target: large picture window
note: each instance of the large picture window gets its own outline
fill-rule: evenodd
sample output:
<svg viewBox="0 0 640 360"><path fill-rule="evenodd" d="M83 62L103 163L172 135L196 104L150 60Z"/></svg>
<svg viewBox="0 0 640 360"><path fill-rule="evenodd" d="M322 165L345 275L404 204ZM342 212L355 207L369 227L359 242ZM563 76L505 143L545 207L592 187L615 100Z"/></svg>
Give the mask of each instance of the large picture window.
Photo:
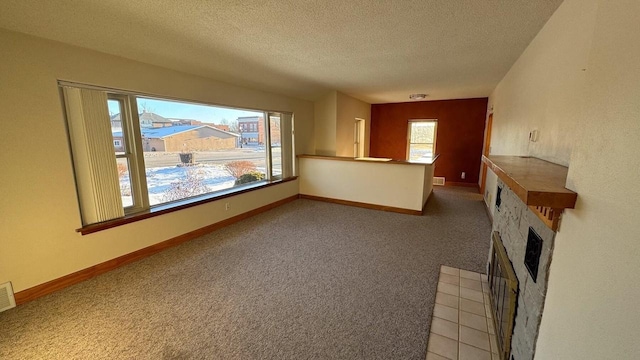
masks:
<svg viewBox="0 0 640 360"><path fill-rule="evenodd" d="M408 137L407 160L415 162L430 161L435 153L435 144L437 125L437 120L409 120Z"/></svg>
<svg viewBox="0 0 640 360"><path fill-rule="evenodd" d="M84 226L159 207L165 208L206 197L213 197L267 182L292 177L293 145L293 117L291 113L232 108L151 97L104 89L84 88L63 84L77 186ZM104 139L104 143L99 147L86 145L91 139ZM111 211L101 212L106 203Z"/></svg>

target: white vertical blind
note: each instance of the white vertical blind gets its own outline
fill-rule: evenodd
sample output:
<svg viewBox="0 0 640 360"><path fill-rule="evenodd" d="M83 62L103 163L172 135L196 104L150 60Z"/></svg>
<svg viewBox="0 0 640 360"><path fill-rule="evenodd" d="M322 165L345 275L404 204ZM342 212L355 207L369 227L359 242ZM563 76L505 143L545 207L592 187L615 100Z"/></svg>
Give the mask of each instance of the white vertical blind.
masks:
<svg viewBox="0 0 640 360"><path fill-rule="evenodd" d="M293 123L292 125L293 118L291 113L281 113L281 122L280 120L282 159L281 161L282 165L282 178L287 178L293 176L293 169L292 165L293 157L293 144L292 137Z"/></svg>
<svg viewBox="0 0 640 360"><path fill-rule="evenodd" d="M107 104L107 92L69 87L64 87L64 92L76 180L83 224L85 225L113 219L124 216L124 211L121 198L117 168Z"/></svg>

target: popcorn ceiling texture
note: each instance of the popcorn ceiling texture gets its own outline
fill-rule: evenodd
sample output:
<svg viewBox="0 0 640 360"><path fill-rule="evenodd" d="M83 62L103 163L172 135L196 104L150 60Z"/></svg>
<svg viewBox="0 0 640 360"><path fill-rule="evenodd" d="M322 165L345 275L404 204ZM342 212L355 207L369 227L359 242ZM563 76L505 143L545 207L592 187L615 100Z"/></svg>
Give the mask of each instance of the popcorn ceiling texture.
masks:
<svg viewBox="0 0 640 360"><path fill-rule="evenodd" d="M207 77L217 80L307 99L315 100L330 90L337 90L371 103L407 101L410 93L430 93L430 99L487 97L559 5L561 0L532 1L404 0L373 1L369 0L284 1L278 0L254 1L200 1L146 0L74 1L4 0L0 14L0 27L71 44L147 63Z"/></svg>

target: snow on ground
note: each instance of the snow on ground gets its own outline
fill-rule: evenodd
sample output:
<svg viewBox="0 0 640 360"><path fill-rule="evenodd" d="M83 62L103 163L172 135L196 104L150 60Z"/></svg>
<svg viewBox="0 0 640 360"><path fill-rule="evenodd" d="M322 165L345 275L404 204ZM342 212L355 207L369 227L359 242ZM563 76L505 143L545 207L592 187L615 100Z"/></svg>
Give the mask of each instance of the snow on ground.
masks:
<svg viewBox="0 0 640 360"><path fill-rule="evenodd" d="M222 165L208 165L204 164L193 167L177 167L179 166L146 168L147 183L150 205L156 205L165 202L164 197L165 193L170 187L172 183L180 181L186 176L186 172L190 170L194 170L200 173L203 178L203 182L210 192L226 189L234 186L235 182L235 178L225 171ZM129 177L128 173L120 177L120 184L122 195L123 206L127 207L132 205L132 197L129 190ZM264 172L264 169L259 168L256 170Z"/></svg>

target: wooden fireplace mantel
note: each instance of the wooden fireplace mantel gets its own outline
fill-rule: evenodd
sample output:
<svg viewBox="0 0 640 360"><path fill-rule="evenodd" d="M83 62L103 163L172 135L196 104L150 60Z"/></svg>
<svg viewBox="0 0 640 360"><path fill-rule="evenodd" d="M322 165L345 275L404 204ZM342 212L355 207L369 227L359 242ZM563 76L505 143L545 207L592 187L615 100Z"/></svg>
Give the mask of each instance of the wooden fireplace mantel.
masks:
<svg viewBox="0 0 640 360"><path fill-rule="evenodd" d="M483 162L527 205L553 230L557 230L560 215L565 208L575 208L577 193L565 188L568 168L563 166L533 157L513 156L501 156L491 155L482 157Z"/></svg>

